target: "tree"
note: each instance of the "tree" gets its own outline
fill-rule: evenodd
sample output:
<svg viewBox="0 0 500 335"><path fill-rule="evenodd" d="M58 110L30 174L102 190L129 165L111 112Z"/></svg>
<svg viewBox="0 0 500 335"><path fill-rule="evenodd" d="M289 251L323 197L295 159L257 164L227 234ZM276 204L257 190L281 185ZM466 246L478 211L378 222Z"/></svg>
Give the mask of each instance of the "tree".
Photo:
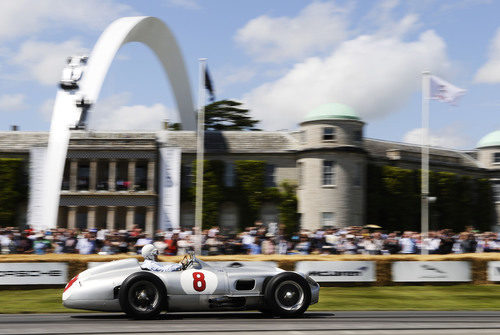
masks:
<svg viewBox="0 0 500 335"><path fill-rule="evenodd" d="M260 121L252 119L249 115L249 110L241 108L242 103L230 100L220 100L210 104L205 107L205 130L215 131L234 130L243 130L258 131L262 129L256 128L256 124L260 122Z"/></svg>
<svg viewBox="0 0 500 335"><path fill-rule="evenodd" d="M174 131L178 131L182 130L182 126L181 123L169 123L167 126L167 130Z"/></svg>
<svg viewBox="0 0 500 335"><path fill-rule="evenodd" d="M253 160L241 160L234 162L236 175L236 183L239 194L241 224L242 228L251 226L258 217L262 202L262 198L265 192L265 161Z"/></svg>
<svg viewBox="0 0 500 335"><path fill-rule="evenodd" d="M219 221L220 205L223 199L223 189L221 186L223 182L224 166L224 162L217 160L204 160L203 189L202 209L203 207L202 229L207 229L217 225ZM190 189L190 199L195 199L196 195L196 183L193 183ZM193 167L196 167L196 159L193 163ZM196 180L196 168L193 178Z"/></svg>
<svg viewBox="0 0 500 335"><path fill-rule="evenodd" d="M27 177L25 172L23 159L11 158L0 158L0 226L16 226L16 219L19 202L23 201L27 196Z"/></svg>
<svg viewBox="0 0 500 335"><path fill-rule="evenodd" d="M462 231L468 226L473 226L481 230L488 230L494 223L495 217L493 192L490 182L486 179L480 179L449 172L438 172L430 171L430 194L437 198L436 202L430 204L430 230L436 230L448 228L457 231ZM397 167L368 164L366 204L367 223L379 225L388 230L411 230L416 231L420 230L420 195L421 171L404 169Z"/></svg>
<svg viewBox="0 0 500 335"><path fill-rule="evenodd" d="M297 213L298 205L298 201L296 193L297 186L294 182L284 181L281 185L282 190L281 195L281 201L279 205L280 215L279 213L280 223L284 225L286 234L291 234L298 231L300 226L299 218L299 214Z"/></svg>

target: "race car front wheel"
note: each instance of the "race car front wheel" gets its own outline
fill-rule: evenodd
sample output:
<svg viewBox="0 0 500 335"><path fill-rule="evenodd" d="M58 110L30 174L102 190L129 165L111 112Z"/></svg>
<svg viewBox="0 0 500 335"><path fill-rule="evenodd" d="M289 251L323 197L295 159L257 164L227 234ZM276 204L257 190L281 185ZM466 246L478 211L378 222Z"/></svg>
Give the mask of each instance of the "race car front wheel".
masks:
<svg viewBox="0 0 500 335"><path fill-rule="evenodd" d="M151 273L143 272L139 272L131 275L122 283L119 293L119 301L123 311L129 316L138 319L147 319L155 317L165 308L164 304L166 297L166 290L161 280Z"/></svg>
<svg viewBox="0 0 500 335"><path fill-rule="evenodd" d="M270 279L266 286L264 296L267 306L271 309L272 313L278 316L291 317L303 314L310 304L311 300L311 292L307 282L301 275L291 272L283 272Z"/></svg>

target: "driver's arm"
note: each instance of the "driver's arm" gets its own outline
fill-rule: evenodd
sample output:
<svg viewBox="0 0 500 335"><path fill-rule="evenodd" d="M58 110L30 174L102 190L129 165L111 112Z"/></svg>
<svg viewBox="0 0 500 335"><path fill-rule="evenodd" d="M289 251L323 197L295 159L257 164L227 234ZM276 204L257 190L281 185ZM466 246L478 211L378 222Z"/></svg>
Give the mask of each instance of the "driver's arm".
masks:
<svg viewBox="0 0 500 335"><path fill-rule="evenodd" d="M145 265L147 269L157 272L170 272L177 271L181 270L182 266L179 264L175 264L164 266L161 265L155 262L149 261L147 261Z"/></svg>
<svg viewBox="0 0 500 335"><path fill-rule="evenodd" d="M162 268L165 269L162 271L169 272L176 271L180 271L182 269L182 265L180 264L171 264L173 265L169 265Z"/></svg>

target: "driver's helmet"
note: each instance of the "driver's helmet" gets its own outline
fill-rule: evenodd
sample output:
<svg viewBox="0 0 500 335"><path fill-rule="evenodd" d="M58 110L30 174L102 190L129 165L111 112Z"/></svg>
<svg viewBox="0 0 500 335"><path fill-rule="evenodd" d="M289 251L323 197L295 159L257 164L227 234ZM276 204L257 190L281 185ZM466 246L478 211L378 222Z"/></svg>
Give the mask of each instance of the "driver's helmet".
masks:
<svg viewBox="0 0 500 335"><path fill-rule="evenodd" d="M141 253L145 260L155 260L155 256L159 255L158 254L158 250L155 246L151 244L148 244L142 247Z"/></svg>

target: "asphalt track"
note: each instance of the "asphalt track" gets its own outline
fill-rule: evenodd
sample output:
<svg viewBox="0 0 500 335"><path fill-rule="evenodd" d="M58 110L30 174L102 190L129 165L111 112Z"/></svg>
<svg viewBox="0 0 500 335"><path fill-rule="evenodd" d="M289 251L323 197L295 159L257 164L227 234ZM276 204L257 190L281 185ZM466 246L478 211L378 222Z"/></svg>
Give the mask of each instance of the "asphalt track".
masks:
<svg viewBox="0 0 500 335"><path fill-rule="evenodd" d="M308 312L300 318L290 319L267 318L256 312L206 313L171 313L154 320L129 320L122 314L30 314L0 315L0 334L129 334L145 334L149 335L164 334L264 334L355 334L359 335L386 334L466 334L470 335L481 334L500 334L500 312L449 312L429 311L423 312L407 311L403 312L389 311L387 312Z"/></svg>

